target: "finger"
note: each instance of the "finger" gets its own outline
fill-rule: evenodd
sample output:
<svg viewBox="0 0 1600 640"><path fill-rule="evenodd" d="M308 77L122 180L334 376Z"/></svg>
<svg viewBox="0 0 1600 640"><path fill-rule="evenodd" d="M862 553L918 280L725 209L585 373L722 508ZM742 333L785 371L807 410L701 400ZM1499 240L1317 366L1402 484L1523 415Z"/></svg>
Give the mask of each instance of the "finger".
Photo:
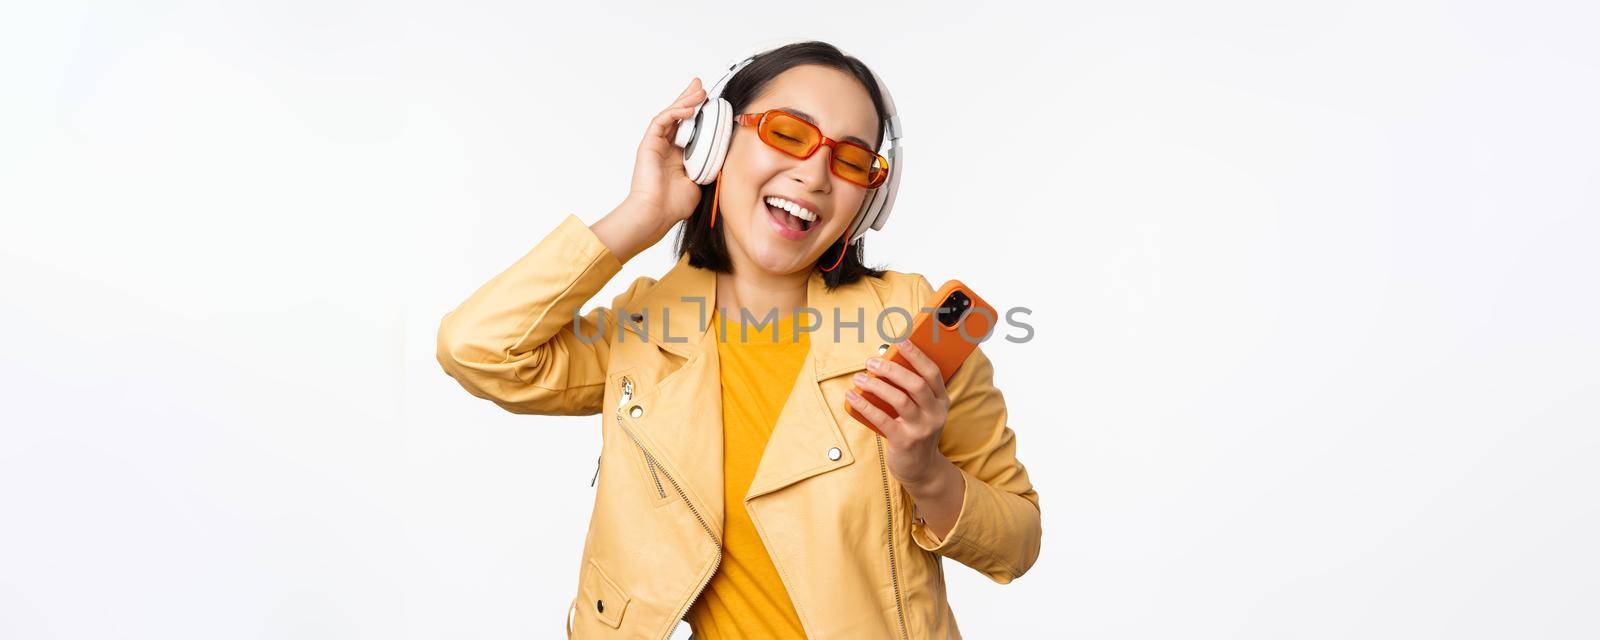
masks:
<svg viewBox="0 0 1600 640"><path fill-rule="evenodd" d="M927 382L935 397L943 398L945 394L942 374L937 364L912 342L908 340L904 340L896 345L898 353L904 354L907 360L921 377Z"/></svg>
<svg viewBox="0 0 1600 640"><path fill-rule="evenodd" d="M694 112L694 105L667 109L658 114L650 123L646 133L647 137L659 137L672 138L676 132L675 125L680 121L688 118Z"/></svg>
<svg viewBox="0 0 1600 640"><path fill-rule="evenodd" d="M691 78L690 82L686 86L684 90L679 96L688 95L688 94L696 90L704 90L699 86L700 80L697 76Z"/></svg>
<svg viewBox="0 0 1600 640"><path fill-rule="evenodd" d="M686 106L670 107L657 114L654 121L659 121L667 123L675 122L686 118L694 112L695 105L684 105Z"/></svg>
<svg viewBox="0 0 1600 640"><path fill-rule="evenodd" d="M694 106L701 103L705 100L706 94L703 90L696 90L677 99L667 108L674 108L682 106Z"/></svg>
<svg viewBox="0 0 1600 640"><path fill-rule="evenodd" d="M874 395L894 407L900 417L904 417L918 409L917 404L903 391L879 378L875 378L857 373L854 379L859 388Z"/></svg>
<svg viewBox="0 0 1600 640"><path fill-rule="evenodd" d="M673 106L695 103L704 99L706 93L704 89L698 86L698 80L696 79L673 102Z"/></svg>
<svg viewBox="0 0 1600 640"><path fill-rule="evenodd" d="M898 442L903 435L899 422L895 419L889 417L886 413L869 402L853 389L846 391L847 401L864 417L875 426L885 437L893 442Z"/></svg>
<svg viewBox="0 0 1600 640"><path fill-rule="evenodd" d="M917 399L918 404L924 406L930 406L935 399L933 393L928 389L926 381L920 376L896 362L882 358L873 358L868 361L869 368L879 376L887 379Z"/></svg>

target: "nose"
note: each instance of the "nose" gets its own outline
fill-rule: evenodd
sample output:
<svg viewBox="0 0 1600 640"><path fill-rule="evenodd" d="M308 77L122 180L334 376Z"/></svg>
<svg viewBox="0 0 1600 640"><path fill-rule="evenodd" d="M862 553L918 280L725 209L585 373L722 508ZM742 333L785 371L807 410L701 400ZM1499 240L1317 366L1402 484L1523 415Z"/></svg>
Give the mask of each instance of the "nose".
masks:
<svg viewBox="0 0 1600 640"><path fill-rule="evenodd" d="M810 157L800 162L794 173L796 181L800 182L805 185L807 190L825 193L831 192L831 172L828 166L831 162L832 148L823 144Z"/></svg>

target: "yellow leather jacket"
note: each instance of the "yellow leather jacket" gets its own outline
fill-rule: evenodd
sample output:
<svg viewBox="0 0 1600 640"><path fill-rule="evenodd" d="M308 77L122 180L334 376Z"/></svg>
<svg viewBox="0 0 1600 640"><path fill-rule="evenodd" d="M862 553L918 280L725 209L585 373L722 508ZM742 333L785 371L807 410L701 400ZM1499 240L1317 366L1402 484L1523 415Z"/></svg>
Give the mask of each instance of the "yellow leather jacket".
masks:
<svg viewBox="0 0 1600 640"><path fill-rule="evenodd" d="M705 331L715 296L714 273L688 265L685 257L659 280L640 277L608 307L580 309L622 266L584 223L570 214L536 246L441 319L437 360L468 392L518 414L602 415L598 487L566 629L578 638L667 638L718 568L723 520L721 405L716 331ZM992 364L979 347L947 384L951 404L938 449L959 467L966 480L962 510L953 528L939 541L917 521L913 503L887 468L884 441L848 416L844 395L853 374L910 320L906 313L879 313L887 307L918 311L934 292L920 274L893 272L828 291L816 273L810 280L807 305L823 315L802 370L782 412L744 501L810 638L960 638L946 595L942 558L948 557L1004 584L1027 572L1039 553L1042 533L1037 495L1016 453L1002 393L992 384Z"/></svg>

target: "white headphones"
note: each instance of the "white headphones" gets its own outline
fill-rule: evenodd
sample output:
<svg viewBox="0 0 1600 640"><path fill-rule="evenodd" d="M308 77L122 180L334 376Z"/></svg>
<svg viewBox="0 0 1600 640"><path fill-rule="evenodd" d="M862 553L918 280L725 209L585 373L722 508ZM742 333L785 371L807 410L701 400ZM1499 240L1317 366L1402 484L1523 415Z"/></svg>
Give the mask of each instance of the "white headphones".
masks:
<svg viewBox="0 0 1600 640"><path fill-rule="evenodd" d="M721 96L727 82L736 74L760 55L783 46L808 40L787 40L776 44L765 44L727 66L728 71L707 93L706 99L697 107L693 116L680 122L675 137L675 144L684 148L684 165L688 176L698 184L711 184L719 174L731 142L734 115L732 105ZM868 193L846 233L849 242L857 240L870 229L882 229L891 210L904 164L900 125L892 96L880 78L870 70L884 102L888 115L877 150L889 161L889 176L884 184Z"/></svg>

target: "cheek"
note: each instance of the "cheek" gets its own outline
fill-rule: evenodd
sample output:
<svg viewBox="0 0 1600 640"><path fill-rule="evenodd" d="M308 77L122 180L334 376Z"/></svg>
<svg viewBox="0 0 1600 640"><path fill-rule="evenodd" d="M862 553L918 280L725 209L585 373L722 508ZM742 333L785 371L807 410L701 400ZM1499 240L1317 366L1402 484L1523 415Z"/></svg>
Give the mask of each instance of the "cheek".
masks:
<svg viewBox="0 0 1600 640"><path fill-rule="evenodd" d="M724 180L732 176L744 184L751 185L751 189L757 189L781 169L781 160L771 153L765 153L759 140L752 146L750 138L737 138L731 144L722 168Z"/></svg>
<svg viewBox="0 0 1600 640"><path fill-rule="evenodd" d="M757 154L741 153L736 148L730 150L722 168L719 179L722 183L720 195L720 207L723 212L737 211L741 212L759 209L759 196L764 186L776 174L776 169L770 166Z"/></svg>
<svg viewBox="0 0 1600 640"><path fill-rule="evenodd" d="M842 197L834 203L835 214L826 224L826 235L830 238L830 242L844 232L854 219L864 199L861 195Z"/></svg>

